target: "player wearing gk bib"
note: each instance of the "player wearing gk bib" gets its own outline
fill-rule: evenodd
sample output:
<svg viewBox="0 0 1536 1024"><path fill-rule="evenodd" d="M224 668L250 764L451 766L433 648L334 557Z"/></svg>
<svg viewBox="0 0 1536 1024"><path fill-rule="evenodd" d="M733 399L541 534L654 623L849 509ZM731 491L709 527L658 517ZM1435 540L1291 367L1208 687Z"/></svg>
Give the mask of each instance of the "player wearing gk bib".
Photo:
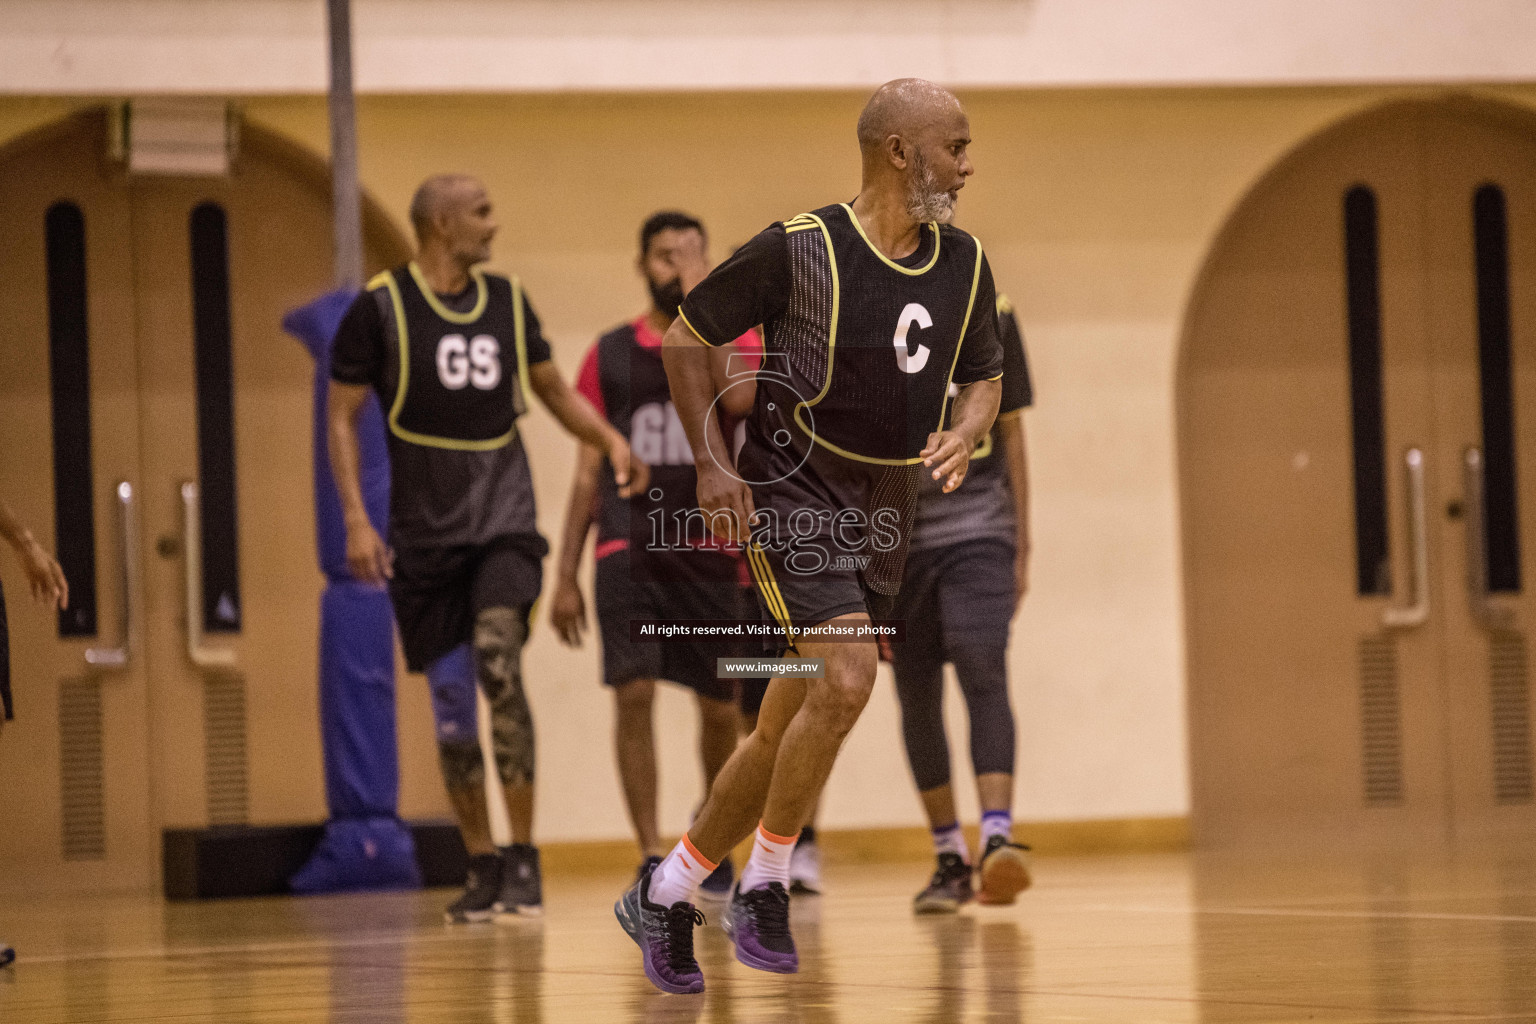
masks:
<svg viewBox="0 0 1536 1024"><path fill-rule="evenodd" d="M688 294L663 350L671 391L699 470L698 500L717 532L749 540L748 555L762 605L784 632L778 647L824 663L824 677L771 681L754 733L731 755L694 824L661 865L644 876L614 907L621 924L640 946L647 977L665 992L699 992L704 983L692 953L692 928L700 916L688 899L700 879L756 826L753 850L723 918L740 962L779 974L799 970L789 923L789 866L796 838L874 684L877 654L869 618L898 591L920 476L927 473L953 492L996 415L1002 367L990 273L978 241L948 226L959 190L971 173L968 120L953 94L921 79L903 79L877 89L858 121L864 180L858 198L773 225L751 240ZM709 350L762 323L765 353L744 445L734 467L714 409L723 389L711 371ZM847 643L800 634L801 628L825 625L851 633Z"/></svg>
<svg viewBox="0 0 1536 1024"><path fill-rule="evenodd" d="M982 808L979 902L1010 903L1030 882L1026 847L1011 842L1015 726L1008 694L1006 651L1010 624L1024 592L1029 545L1027 483L1022 414L1033 398L1020 331L1011 303L999 296L997 314L1004 355L1000 413L990 435L973 454L964 485L948 496L927 480L919 497L917 523L893 617L905 625L904 643L890 645L908 760L933 832L938 864L929 884L914 900L917 913L952 913L973 897L971 856L957 820L950 778L950 754L943 726L943 664L953 663L967 707L971 757Z"/></svg>
<svg viewBox="0 0 1536 1024"><path fill-rule="evenodd" d="M410 208L421 248L416 261L376 276L350 307L333 346L329 408L332 464L347 523L349 566L360 581L388 586L409 670L426 673L431 689L441 768L471 859L467 891L446 911L449 921L481 920L497 913L537 913L542 906L538 852L532 844L533 724L521 676L521 654L541 585L541 560L548 547L537 531L529 465L516 423L532 390L569 432L607 452L627 489L632 467L627 442L561 381L535 315L517 279L481 272L496 228L486 190L471 177L430 177L418 190ZM359 482L356 418L371 388L386 411L392 487L387 549L368 521ZM491 839L476 711L476 684L489 700L495 761L504 786L514 842L503 857Z"/></svg>
<svg viewBox="0 0 1536 1024"><path fill-rule="evenodd" d="M716 658L746 654L742 641L711 642L683 639L642 642L631 637L631 623L756 618L740 580L744 567L737 553L712 537L697 511L694 459L671 399L661 355L662 338L685 294L706 273L704 229L694 217L666 210L647 219L641 229L639 267L653 299L648 313L603 335L590 349L577 377L577 389L630 443L634 456L651 466L648 491L623 499L597 450L583 446L569 502L551 619L566 644L579 647L587 614L576 572L594 519L597 529L594 596L603 652L603 678L615 696L615 753L625 798L645 868L664 855L657 822L657 765L652 720L657 680L668 680L695 690L700 723L699 753L707 790L737 743L739 728L734 681L717 678ZM755 369L760 343L751 331L717 353L724 374L733 355L745 374ZM734 873L728 859L701 885L701 893L722 897L728 894ZM738 417L748 409L751 389L745 389L744 402L730 409Z"/></svg>

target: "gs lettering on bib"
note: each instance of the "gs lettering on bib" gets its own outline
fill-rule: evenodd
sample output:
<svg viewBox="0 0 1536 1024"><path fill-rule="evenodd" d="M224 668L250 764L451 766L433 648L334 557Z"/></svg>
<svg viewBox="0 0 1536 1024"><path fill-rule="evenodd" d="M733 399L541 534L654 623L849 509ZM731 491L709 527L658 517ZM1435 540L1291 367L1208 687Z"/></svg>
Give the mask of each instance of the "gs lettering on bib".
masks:
<svg viewBox="0 0 1536 1024"><path fill-rule="evenodd" d="M597 342L598 381L606 418L629 442L635 456L650 466L650 486L645 493L625 500L619 497L612 473L605 468L601 479L598 524L599 541L630 539L632 552L645 549L651 514L659 510L667 517L696 507L697 478L691 448L672 399L659 344L649 346L641 342L636 323L630 323L605 334Z"/></svg>
<svg viewBox="0 0 1536 1024"><path fill-rule="evenodd" d="M519 279L471 271L475 299L473 305L463 313L447 308L432 290L413 261L406 272L386 271L369 282L369 291L387 291L385 324L398 345L399 381L387 418L390 431L399 439L424 446L462 450L492 450L508 444L515 434L517 418L527 410L527 361L523 303Z"/></svg>
<svg viewBox="0 0 1536 1024"><path fill-rule="evenodd" d="M635 409L631 421L630 444L637 458L651 466L693 465L693 454L684 429L674 406L670 400L664 403L650 402Z"/></svg>

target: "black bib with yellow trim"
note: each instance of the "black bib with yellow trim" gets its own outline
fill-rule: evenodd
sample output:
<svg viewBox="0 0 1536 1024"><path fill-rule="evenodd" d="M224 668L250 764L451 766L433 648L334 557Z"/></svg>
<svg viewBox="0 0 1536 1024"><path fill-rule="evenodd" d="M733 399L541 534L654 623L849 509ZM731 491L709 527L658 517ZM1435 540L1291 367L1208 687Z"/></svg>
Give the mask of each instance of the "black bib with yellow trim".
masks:
<svg viewBox="0 0 1536 1024"><path fill-rule="evenodd" d="M650 483L646 492L628 499L620 498L611 467L604 465L599 489L598 542L621 539L632 541L632 548L647 548L654 517L660 516L674 523L678 514L697 508L697 476L689 443L672 400L660 348L650 349L639 344L633 324L627 324L601 337L598 342L599 380L608 421L629 441L633 454L650 467Z"/></svg>
<svg viewBox="0 0 1536 1024"><path fill-rule="evenodd" d="M369 282L369 290L387 290L386 334L398 351L399 373L395 394L387 415L389 430L399 440L435 448L484 451L503 447L515 436L515 419L526 411L527 362L521 289L518 280L472 270L473 306L461 313L448 308L431 290L414 262L404 268L385 272Z"/></svg>
<svg viewBox="0 0 1536 1024"><path fill-rule="evenodd" d="M909 267L894 262L875 249L848 204L837 204L785 221L793 290L786 312L766 326L772 353L760 372L757 426L762 436L784 445L793 434L851 460L888 465L915 465L930 433L942 429L950 384L973 309L983 263L980 242L958 229L927 224ZM764 389L760 380L765 374L782 376L781 387Z"/></svg>

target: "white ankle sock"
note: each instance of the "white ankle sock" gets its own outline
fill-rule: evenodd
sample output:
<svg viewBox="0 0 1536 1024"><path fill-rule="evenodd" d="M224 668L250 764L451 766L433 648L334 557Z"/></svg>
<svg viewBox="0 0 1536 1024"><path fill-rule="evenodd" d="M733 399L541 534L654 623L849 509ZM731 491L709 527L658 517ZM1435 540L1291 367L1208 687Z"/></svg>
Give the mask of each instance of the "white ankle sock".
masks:
<svg viewBox="0 0 1536 1024"><path fill-rule="evenodd" d="M988 811L983 814L980 829L980 843L984 847L992 835L1001 835L1005 841L1011 841L1012 821L1010 811Z"/></svg>
<svg viewBox="0 0 1536 1024"><path fill-rule="evenodd" d="M691 902L694 889L718 866L703 857L693 845L685 834L665 859L653 870L648 895L649 902L669 907L678 902Z"/></svg>
<svg viewBox="0 0 1536 1024"><path fill-rule="evenodd" d="M764 887L773 882L778 882L787 889L790 883L790 863L798 835L783 837L766 831L760 823L754 835L753 851L742 873L740 887L742 892Z"/></svg>
<svg viewBox="0 0 1536 1024"><path fill-rule="evenodd" d="M946 853L953 853L959 856L964 863L970 864L968 847L961 827L957 821L948 826L932 829L933 838L936 855Z"/></svg>

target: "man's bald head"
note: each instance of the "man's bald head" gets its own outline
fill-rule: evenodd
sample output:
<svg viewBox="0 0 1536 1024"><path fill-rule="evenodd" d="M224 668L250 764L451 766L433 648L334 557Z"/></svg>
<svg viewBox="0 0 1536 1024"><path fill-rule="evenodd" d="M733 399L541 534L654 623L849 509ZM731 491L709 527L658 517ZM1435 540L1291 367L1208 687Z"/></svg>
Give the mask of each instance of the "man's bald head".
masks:
<svg viewBox="0 0 1536 1024"><path fill-rule="evenodd" d="M490 198L483 184L478 179L466 174L454 173L433 175L422 182L413 195L409 212L420 250L440 250L466 268L489 259L491 241L498 227L491 215Z"/></svg>
<svg viewBox="0 0 1536 1024"><path fill-rule="evenodd" d="M409 211L411 222L419 240L423 239L432 230L434 219L444 214L450 213L458 206L469 202L479 193L484 193L484 186L471 175L460 173L445 173L430 176L419 185L412 198Z"/></svg>
<svg viewBox="0 0 1536 1024"><path fill-rule="evenodd" d="M932 127L963 113L959 100L949 90L921 78L905 78L891 81L879 87L867 103L858 120L857 131L860 148L866 152L881 147L893 134L914 140Z"/></svg>
<svg viewBox="0 0 1536 1024"><path fill-rule="evenodd" d="M953 218L959 191L974 170L966 153L971 140L969 121L957 98L949 90L923 79L908 78L891 81L877 89L864 108L857 125L863 165L863 192L882 193L899 198L913 221L948 223Z"/></svg>

